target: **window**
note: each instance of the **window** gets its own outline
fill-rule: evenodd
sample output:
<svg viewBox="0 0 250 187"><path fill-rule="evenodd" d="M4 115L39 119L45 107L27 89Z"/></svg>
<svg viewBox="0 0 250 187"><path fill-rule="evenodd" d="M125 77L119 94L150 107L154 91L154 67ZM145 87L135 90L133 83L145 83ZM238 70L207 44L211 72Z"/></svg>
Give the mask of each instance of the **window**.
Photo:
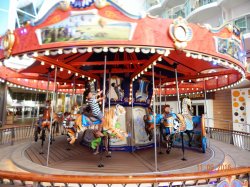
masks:
<svg viewBox="0 0 250 187"><path fill-rule="evenodd" d="M247 17L245 17L235 20L235 25L240 28L240 30L241 32L246 30L247 26L246 23L246 19L245 18Z"/></svg>
<svg viewBox="0 0 250 187"><path fill-rule="evenodd" d="M193 115L196 116L203 116L201 115L205 113L204 107L204 104L194 104L192 105L193 109Z"/></svg>

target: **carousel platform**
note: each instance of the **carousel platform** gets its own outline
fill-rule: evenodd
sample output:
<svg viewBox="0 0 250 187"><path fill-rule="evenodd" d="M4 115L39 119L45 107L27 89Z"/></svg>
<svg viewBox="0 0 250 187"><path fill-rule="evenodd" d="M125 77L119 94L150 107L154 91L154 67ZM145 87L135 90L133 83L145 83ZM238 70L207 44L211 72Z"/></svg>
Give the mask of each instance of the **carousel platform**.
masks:
<svg viewBox="0 0 250 187"><path fill-rule="evenodd" d="M65 140L65 136L56 137L56 141L50 146L49 167L46 166L47 150L47 142L44 148L44 154L39 154L40 148L40 142L35 143L21 144L15 150L12 154L11 157L12 162L18 167L25 171L32 172L52 174L63 174L106 175L112 174L113 175L126 174L130 173L135 175L138 174L155 172L154 157L154 149L152 148L142 150L138 150L132 153L114 151L111 158L107 158L103 155L102 163L105 166L101 168L97 166L100 162L100 155L93 155L93 152L88 148L83 146L76 142L76 144L72 146L68 146ZM182 152L180 148L173 148L170 154L166 154L163 147L163 154L158 154L158 172L171 173L180 173L202 171L207 171L208 167L212 170L211 166L215 168L225 162L226 158L226 154L219 147L215 146L217 144L210 144L210 146L205 154L197 150L190 149L186 149L185 158L186 156L187 161L182 161ZM70 150L66 149L70 148ZM230 161L230 159L226 159Z"/></svg>

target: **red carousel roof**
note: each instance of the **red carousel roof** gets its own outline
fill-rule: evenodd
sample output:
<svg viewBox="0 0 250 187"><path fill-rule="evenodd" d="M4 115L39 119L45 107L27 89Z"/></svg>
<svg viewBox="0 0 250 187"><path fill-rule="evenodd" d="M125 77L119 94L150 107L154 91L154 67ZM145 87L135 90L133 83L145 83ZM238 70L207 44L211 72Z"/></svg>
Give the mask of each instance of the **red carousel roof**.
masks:
<svg viewBox="0 0 250 187"><path fill-rule="evenodd" d="M55 67L58 67L57 80L58 84L57 88L59 92L71 92L73 82L76 82L77 93L81 93L87 82L92 81L100 82L104 72L104 60L107 56L107 73L128 78L132 81L139 79L151 79L152 75L151 68L154 64L156 86L159 87L160 82L165 94L175 94L175 66L178 74L180 93L200 92L204 90L204 80L206 90L211 91L227 88L238 83L245 77L245 65L238 54L241 49L241 45L239 35L233 26L228 25L215 29L205 26L191 24L180 18L175 20L146 17L139 19L134 19L127 16L117 7L109 5L99 9L94 5L81 10L69 7L65 10L57 8L45 17L15 31L1 38L5 50L0 50L0 59L5 63L4 58L12 55L14 61L20 58L31 58L35 59L33 64L25 68L18 70L0 66L1 78L14 84L43 90L47 88L48 75L53 82ZM48 89L53 90L52 84Z"/></svg>

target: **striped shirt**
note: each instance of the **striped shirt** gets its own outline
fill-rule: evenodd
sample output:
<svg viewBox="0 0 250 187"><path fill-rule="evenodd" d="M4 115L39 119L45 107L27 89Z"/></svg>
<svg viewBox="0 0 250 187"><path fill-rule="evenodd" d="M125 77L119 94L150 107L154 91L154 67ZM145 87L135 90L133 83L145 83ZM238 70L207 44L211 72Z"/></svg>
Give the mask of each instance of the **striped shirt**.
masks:
<svg viewBox="0 0 250 187"><path fill-rule="evenodd" d="M97 104L97 100L93 97L93 98L88 99L88 104L90 107L92 111L92 114L95 116L99 116L97 115L101 112L98 102Z"/></svg>

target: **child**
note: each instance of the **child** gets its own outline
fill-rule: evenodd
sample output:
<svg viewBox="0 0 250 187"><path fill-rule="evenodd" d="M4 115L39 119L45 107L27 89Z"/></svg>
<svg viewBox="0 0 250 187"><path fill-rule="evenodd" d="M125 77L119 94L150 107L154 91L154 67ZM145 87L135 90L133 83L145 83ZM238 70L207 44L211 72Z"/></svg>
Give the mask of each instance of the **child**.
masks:
<svg viewBox="0 0 250 187"><path fill-rule="evenodd" d="M105 97L101 97L98 99L95 98L90 90L87 90L86 93L87 102L91 109L93 116L98 119L101 120L101 124L98 126L98 130L101 131L102 131L103 124L104 120L104 117L102 111L100 109L98 102L102 100L104 100ZM96 95L99 95L103 92L101 91Z"/></svg>

